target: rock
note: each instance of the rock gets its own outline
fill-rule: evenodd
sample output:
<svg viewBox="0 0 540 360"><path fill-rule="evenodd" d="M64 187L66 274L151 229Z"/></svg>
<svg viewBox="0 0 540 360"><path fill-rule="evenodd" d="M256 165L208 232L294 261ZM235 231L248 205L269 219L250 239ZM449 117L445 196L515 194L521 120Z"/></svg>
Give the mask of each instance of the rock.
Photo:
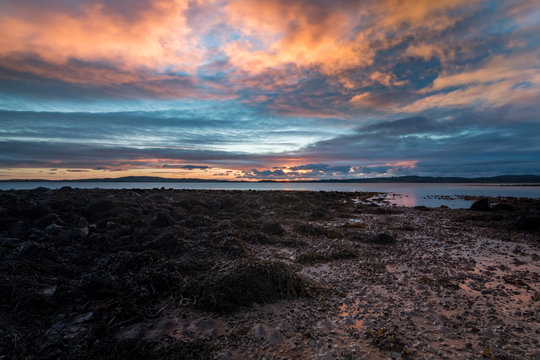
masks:
<svg viewBox="0 0 540 360"><path fill-rule="evenodd" d="M231 360L233 359L232 355L228 352L221 352L223 353L218 353L216 356L216 360Z"/></svg>
<svg viewBox="0 0 540 360"><path fill-rule="evenodd" d="M26 229L23 222L22 221L18 221L18 222L13 223L10 228L10 232L13 236L18 237L24 234L26 230Z"/></svg>
<svg viewBox="0 0 540 360"><path fill-rule="evenodd" d="M153 219L151 223L152 226L158 228L163 227L170 226L174 224L174 221L170 215L164 212L159 212Z"/></svg>
<svg viewBox="0 0 540 360"><path fill-rule="evenodd" d="M268 328L266 325L262 324L255 324L255 326L250 330L251 335L257 338L266 338L268 330Z"/></svg>
<svg viewBox="0 0 540 360"><path fill-rule="evenodd" d="M45 235L49 235L50 236L58 234L61 230L62 232L63 227L56 224L51 224L45 228L43 232L44 232Z"/></svg>
<svg viewBox="0 0 540 360"><path fill-rule="evenodd" d="M274 329L267 335L266 340L267 341L273 345L278 345L284 342L285 339L279 330Z"/></svg>
<svg viewBox="0 0 540 360"><path fill-rule="evenodd" d="M519 230L523 230L530 231L535 230L540 228L540 215L528 215L520 217L515 224L515 228Z"/></svg>
<svg viewBox="0 0 540 360"><path fill-rule="evenodd" d="M282 335L280 331L276 329L272 329L268 326L263 324L258 323L251 329L250 334L254 337L259 339L263 339L269 343L273 345L278 345L284 342L285 340L284 336Z"/></svg>
<svg viewBox="0 0 540 360"><path fill-rule="evenodd" d="M391 235L386 233L381 233L371 238L369 242L375 243L378 244L392 244L396 243L396 239Z"/></svg>
<svg viewBox="0 0 540 360"><path fill-rule="evenodd" d="M335 351L327 351L329 352L324 352L319 354L319 360L334 360L336 357Z"/></svg>
<svg viewBox="0 0 540 360"><path fill-rule="evenodd" d="M10 237L2 237L4 236L0 237L0 246L5 247L12 248L16 247L16 246L19 241L19 239Z"/></svg>
<svg viewBox="0 0 540 360"><path fill-rule="evenodd" d="M109 232L113 231L114 230L118 227L116 223L112 221L108 221L105 226L106 231Z"/></svg>
<svg viewBox="0 0 540 360"><path fill-rule="evenodd" d="M79 230L82 237L84 237L88 236L89 232L89 228L87 227L81 227L77 229Z"/></svg>
<svg viewBox="0 0 540 360"><path fill-rule="evenodd" d="M78 324L89 321L90 320L94 317L94 313L92 312L87 312L89 313L82 314L76 317L73 322L74 324Z"/></svg>
<svg viewBox="0 0 540 360"><path fill-rule="evenodd" d="M65 241L76 240L86 237L88 234L88 228L71 228L60 231L57 235L58 239Z"/></svg>
<svg viewBox="0 0 540 360"><path fill-rule="evenodd" d="M336 325L327 319L322 319L324 320L320 320L317 324L317 328L322 329L320 330L325 330L329 331L334 329Z"/></svg>
<svg viewBox="0 0 540 360"><path fill-rule="evenodd" d="M78 222L78 227L83 228L88 227L89 225L87 219L84 217L80 217L79 221Z"/></svg>
<svg viewBox="0 0 540 360"><path fill-rule="evenodd" d="M47 215L37 220L36 219L35 226L36 226L40 229L42 229L52 224L62 225L63 223L60 217L55 213L51 213Z"/></svg>
<svg viewBox="0 0 540 360"><path fill-rule="evenodd" d="M505 203L499 203L491 207L494 209L492 210L501 211L514 211L515 209L511 204Z"/></svg>
<svg viewBox="0 0 540 360"><path fill-rule="evenodd" d="M183 251L184 247L183 241L178 239L173 233L166 233L149 242L149 247L153 249L158 250L164 253L171 254L179 254Z"/></svg>
<svg viewBox="0 0 540 360"><path fill-rule="evenodd" d="M37 243L33 241L26 241L14 249L14 253L18 256L34 260L54 260L57 258L57 254L46 245L44 244Z"/></svg>
<svg viewBox="0 0 540 360"><path fill-rule="evenodd" d="M262 227L262 231L265 233L272 235L278 235L283 234L284 230L282 226L279 222L270 220L268 220L263 223Z"/></svg>
<svg viewBox="0 0 540 360"><path fill-rule="evenodd" d="M317 210L318 211L313 211L310 215L310 219L315 220L319 220L324 218L325 217L325 213L323 211Z"/></svg>
<svg viewBox="0 0 540 360"><path fill-rule="evenodd" d="M481 199L476 201L471 205L470 210L479 211L488 211L492 210L489 203L489 199L485 198L483 198Z"/></svg>
<svg viewBox="0 0 540 360"><path fill-rule="evenodd" d="M113 208L114 208L114 204L113 201L106 199L101 199L90 203L87 207L87 211L90 216L98 216L109 211Z"/></svg>

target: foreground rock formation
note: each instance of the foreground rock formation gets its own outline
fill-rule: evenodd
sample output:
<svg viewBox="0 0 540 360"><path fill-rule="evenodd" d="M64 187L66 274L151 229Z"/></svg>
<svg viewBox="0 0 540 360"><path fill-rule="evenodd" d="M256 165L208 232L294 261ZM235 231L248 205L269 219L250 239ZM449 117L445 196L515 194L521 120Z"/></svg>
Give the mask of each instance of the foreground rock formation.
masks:
<svg viewBox="0 0 540 360"><path fill-rule="evenodd" d="M473 210L381 207L370 202L377 194L363 193L142 190L85 190L66 188L55 190L41 188L30 191L0 191L0 359L16 358L71 359L275 359L472 359L540 359L540 232L540 202L535 200L495 199Z"/></svg>

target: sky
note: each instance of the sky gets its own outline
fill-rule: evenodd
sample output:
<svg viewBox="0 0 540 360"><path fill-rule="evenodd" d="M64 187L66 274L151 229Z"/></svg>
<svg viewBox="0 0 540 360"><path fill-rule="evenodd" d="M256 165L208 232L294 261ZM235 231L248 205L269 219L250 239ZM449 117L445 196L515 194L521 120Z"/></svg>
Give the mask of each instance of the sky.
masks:
<svg viewBox="0 0 540 360"><path fill-rule="evenodd" d="M0 179L68 179L137 176L241 180L278 179L336 179L411 175L468 177L540 173L540 0L487 1L483 0L371 0L359 1L337 0L168 0L0 0Z"/></svg>

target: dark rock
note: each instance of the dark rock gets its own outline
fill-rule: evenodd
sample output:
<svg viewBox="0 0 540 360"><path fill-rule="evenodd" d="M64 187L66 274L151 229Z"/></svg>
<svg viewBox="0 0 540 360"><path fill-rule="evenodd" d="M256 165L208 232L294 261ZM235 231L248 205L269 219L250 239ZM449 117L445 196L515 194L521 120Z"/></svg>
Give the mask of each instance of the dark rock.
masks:
<svg viewBox="0 0 540 360"><path fill-rule="evenodd" d="M43 229L48 226L52 224L62 225L63 221L61 220L60 216L55 213L51 213L35 221L34 225L40 229Z"/></svg>
<svg viewBox="0 0 540 360"><path fill-rule="evenodd" d="M313 236L323 236L327 234L326 228L306 223L295 226L295 231L296 231L304 235Z"/></svg>
<svg viewBox="0 0 540 360"><path fill-rule="evenodd" d="M355 238L356 241L362 241L371 243L384 245L397 243L396 242L396 238L391 235L386 233L382 233L372 236L370 236L363 234Z"/></svg>
<svg viewBox="0 0 540 360"><path fill-rule="evenodd" d="M18 222L13 223L10 228L10 232L13 236L18 237L20 237L28 230L24 223L22 221L18 221Z"/></svg>
<svg viewBox="0 0 540 360"><path fill-rule="evenodd" d="M163 227L170 226L174 224L174 221L170 215L164 212L159 212L153 219L151 223L152 226L158 228Z"/></svg>
<svg viewBox="0 0 540 360"><path fill-rule="evenodd" d="M262 227L262 231L267 234L274 235L279 235L284 233L284 230L282 226L279 222L270 220L268 220L263 223Z"/></svg>
<svg viewBox="0 0 540 360"><path fill-rule="evenodd" d="M485 198L483 198L476 201L471 205L470 209L476 211L488 211L492 210L490 206L489 199Z"/></svg>
<svg viewBox="0 0 540 360"><path fill-rule="evenodd" d="M80 217L79 221L78 222L78 227L83 228L88 227L89 225L87 219L84 217Z"/></svg>
<svg viewBox="0 0 540 360"><path fill-rule="evenodd" d="M106 225L105 223L105 228L106 232L112 232L118 228L118 226L115 222L111 221L107 221Z"/></svg>
<svg viewBox="0 0 540 360"><path fill-rule="evenodd" d="M43 216L47 214L50 210L45 204L39 203L29 202L25 202L19 205L19 214L24 217L32 219L36 219Z"/></svg>
<svg viewBox="0 0 540 360"><path fill-rule="evenodd" d="M50 224L50 225L46 227L43 231L44 234L50 236L55 235L61 232L63 228L63 227L56 224Z"/></svg>
<svg viewBox="0 0 540 360"><path fill-rule="evenodd" d="M151 250L147 250L137 253L135 252L121 251L108 257L103 263L104 267L111 271L121 274L132 272L139 272L143 267L152 265L154 263L160 258L158 252Z"/></svg>
<svg viewBox="0 0 540 360"><path fill-rule="evenodd" d="M118 280L110 274L104 273L91 273L83 276L73 289L69 291L74 298L85 299L100 299L117 296L121 291L122 287Z"/></svg>
<svg viewBox="0 0 540 360"><path fill-rule="evenodd" d="M88 205L87 210L88 214L94 217L98 217L102 214L107 212L114 208L114 202L110 200L106 199L101 199L96 201L95 201Z"/></svg>
<svg viewBox="0 0 540 360"><path fill-rule="evenodd" d="M521 217L517 220L515 224L515 228L519 230L523 230L530 231L535 230L540 228L540 215L526 215Z"/></svg>
<svg viewBox="0 0 540 360"><path fill-rule="evenodd" d="M310 213L310 219L315 220L319 220L324 218L325 217L325 213L323 211L317 210Z"/></svg>
<svg viewBox="0 0 540 360"><path fill-rule="evenodd" d="M5 247L12 248L16 247L19 241L20 240L16 238L6 237L0 236L0 246Z"/></svg>
<svg viewBox="0 0 540 360"><path fill-rule="evenodd" d="M237 257L241 257L246 255L247 251L243 243L243 242L236 238L226 238L219 246L219 248L223 253Z"/></svg>
<svg viewBox="0 0 540 360"><path fill-rule="evenodd" d="M88 228L70 228L63 230L58 233L57 238L62 241L67 241L78 240L87 236L88 234Z"/></svg>
<svg viewBox="0 0 540 360"><path fill-rule="evenodd" d="M33 260L57 260L57 253L47 245L34 242L35 241L26 241L13 250L17 256Z"/></svg>
<svg viewBox="0 0 540 360"><path fill-rule="evenodd" d="M184 241L180 240L172 233L165 233L154 240L148 243L150 249L157 250L165 254L179 254L183 251L184 247Z"/></svg>
<svg viewBox="0 0 540 360"><path fill-rule="evenodd" d="M501 211L514 211L515 209L511 204L507 203L499 203L491 207L494 209L492 210Z"/></svg>

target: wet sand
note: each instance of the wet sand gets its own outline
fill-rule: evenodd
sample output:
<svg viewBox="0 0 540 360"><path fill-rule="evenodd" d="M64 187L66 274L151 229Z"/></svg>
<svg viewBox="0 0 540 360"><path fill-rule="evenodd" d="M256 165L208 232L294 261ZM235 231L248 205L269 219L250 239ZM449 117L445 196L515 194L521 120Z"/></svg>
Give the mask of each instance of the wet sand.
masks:
<svg viewBox="0 0 540 360"><path fill-rule="evenodd" d="M376 206L372 200L384 197L374 193L350 193L243 191L117 190L85 190L65 188L57 190L0 191L0 358L28 358L291 359L540 359L540 227L540 204L539 200L495 199L484 211Z"/></svg>

